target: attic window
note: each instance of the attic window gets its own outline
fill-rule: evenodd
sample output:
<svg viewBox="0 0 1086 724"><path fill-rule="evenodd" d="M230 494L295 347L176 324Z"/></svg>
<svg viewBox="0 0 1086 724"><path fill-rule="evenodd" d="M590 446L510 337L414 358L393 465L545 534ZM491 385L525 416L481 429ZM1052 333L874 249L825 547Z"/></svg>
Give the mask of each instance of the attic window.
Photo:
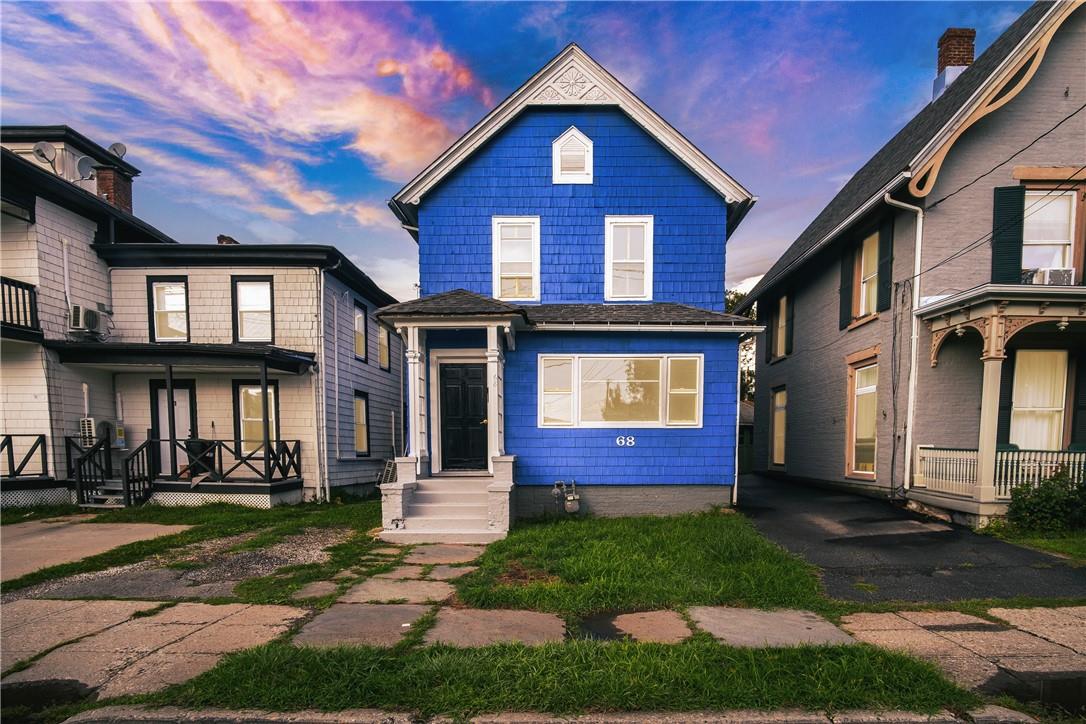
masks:
<svg viewBox="0 0 1086 724"><path fill-rule="evenodd" d="M591 184L593 180L593 160L592 141L575 127L570 127L567 131L557 138L552 145L552 154L553 184Z"/></svg>

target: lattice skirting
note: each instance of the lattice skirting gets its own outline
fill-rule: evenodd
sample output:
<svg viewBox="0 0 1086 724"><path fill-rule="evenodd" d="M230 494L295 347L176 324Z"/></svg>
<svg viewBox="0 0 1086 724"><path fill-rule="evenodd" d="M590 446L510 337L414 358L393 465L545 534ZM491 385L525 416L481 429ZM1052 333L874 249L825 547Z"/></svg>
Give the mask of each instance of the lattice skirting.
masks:
<svg viewBox="0 0 1086 724"><path fill-rule="evenodd" d="M67 487L55 487L50 488L19 490L0 490L0 507L6 508L11 507L30 507L50 505L64 505L74 503L74 491L70 491Z"/></svg>
<svg viewBox="0 0 1086 724"><path fill-rule="evenodd" d="M229 494L186 492L155 492L149 502L155 504L166 506L196 506L213 503L229 503L249 507L266 509L276 505L294 504L302 502L302 490L291 490L269 495L246 493Z"/></svg>

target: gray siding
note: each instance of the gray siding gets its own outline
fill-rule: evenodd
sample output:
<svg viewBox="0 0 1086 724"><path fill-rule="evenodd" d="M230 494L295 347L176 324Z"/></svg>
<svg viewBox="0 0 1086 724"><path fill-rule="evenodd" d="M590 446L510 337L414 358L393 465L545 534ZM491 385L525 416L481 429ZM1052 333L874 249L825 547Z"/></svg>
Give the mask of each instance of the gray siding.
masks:
<svg viewBox="0 0 1086 724"><path fill-rule="evenodd" d="M324 344L324 395L328 453L328 475L331 486L349 486L375 482L386 460L395 457L404 444L402 428L402 347L400 337L390 334L390 371L379 368L376 313L379 308L371 301L356 293L330 274L326 274L324 302L325 327ZM370 457L356 457L354 450L354 399L356 390L368 393L370 436ZM368 347L365 361L356 358L354 352L354 316L355 300L362 302L368 310Z"/></svg>
<svg viewBox="0 0 1086 724"><path fill-rule="evenodd" d="M877 344L881 346L879 360L877 480L872 485L883 488L890 486L891 455L895 458L894 485L903 484L908 396L910 318L909 299L897 316L888 310L876 321L847 332L838 330L839 256L825 251L812 259L782 287L795 293L794 353L785 359L766 365L763 349L765 334L758 338L754 469L768 469L771 388L784 384L789 390L785 472L792 476L845 483L846 355ZM992 169L1086 102L1086 9L1078 9L1056 35L1041 66L1031 83L1013 101L970 128L950 151L926 207ZM1086 166L1086 117L1081 114L977 182L926 212L921 269L927 269L991 231L993 187L1017 184L1013 177L1013 166ZM975 448L978 437L981 371L979 338L972 334L946 342L936 368L929 366L931 335L920 323L918 331L914 443ZM975 250L920 277L921 299L967 290L990 280L990 247L983 243ZM894 280L912 277L915 233L912 213L900 212L896 214L894 241ZM890 362L897 356L896 373Z"/></svg>

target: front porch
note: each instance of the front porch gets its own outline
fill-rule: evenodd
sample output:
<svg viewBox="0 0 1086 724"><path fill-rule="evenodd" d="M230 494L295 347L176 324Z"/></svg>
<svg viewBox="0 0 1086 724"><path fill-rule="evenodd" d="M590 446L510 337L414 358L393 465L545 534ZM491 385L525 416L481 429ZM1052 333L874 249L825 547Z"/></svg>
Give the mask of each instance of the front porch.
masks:
<svg viewBox="0 0 1086 724"><path fill-rule="evenodd" d="M930 360L933 375L943 374L964 390L964 395L953 399L932 379L930 399L920 402L941 413L927 420L942 419L943 439L924 439L937 424L919 430L913 457L913 475L906 497L918 503L965 514L967 521L983 524L989 517L1004 515L1014 489L1037 484L1063 471L1077 484L1086 484L1086 335L1086 301L1081 289L989 285L927 305L917 312L931 331ZM962 402L977 400L967 390L979 388L979 406L972 409ZM979 352L980 366L973 361L973 351ZM975 445L963 439L972 432Z"/></svg>

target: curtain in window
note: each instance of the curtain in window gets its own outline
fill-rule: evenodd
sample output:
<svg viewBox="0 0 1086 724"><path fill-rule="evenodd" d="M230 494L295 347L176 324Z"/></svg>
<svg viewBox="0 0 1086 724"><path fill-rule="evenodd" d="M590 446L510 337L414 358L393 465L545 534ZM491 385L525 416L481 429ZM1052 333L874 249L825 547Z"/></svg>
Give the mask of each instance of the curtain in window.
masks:
<svg viewBox="0 0 1086 724"><path fill-rule="evenodd" d="M1010 442L1022 449L1047 450L1058 450L1062 448L1068 355L1064 350L1018 350L1016 355L1010 433Z"/></svg>

